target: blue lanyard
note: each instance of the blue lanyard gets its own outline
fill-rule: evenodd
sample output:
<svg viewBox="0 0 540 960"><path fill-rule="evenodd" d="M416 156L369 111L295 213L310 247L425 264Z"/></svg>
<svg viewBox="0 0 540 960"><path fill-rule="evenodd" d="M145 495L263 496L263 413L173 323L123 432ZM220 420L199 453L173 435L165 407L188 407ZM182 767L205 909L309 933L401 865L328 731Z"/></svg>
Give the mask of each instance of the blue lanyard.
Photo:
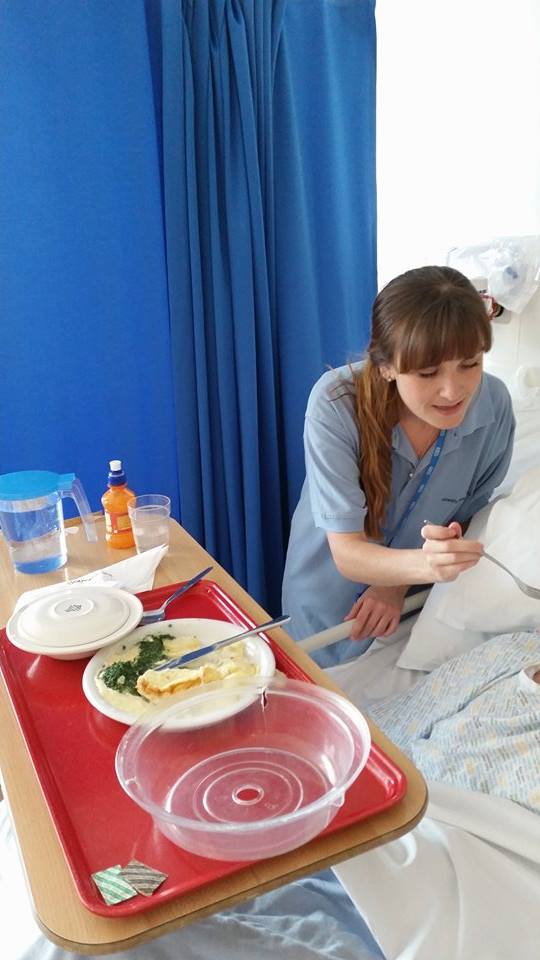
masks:
<svg viewBox="0 0 540 960"><path fill-rule="evenodd" d="M422 475L420 483L406 509L392 533L386 545L390 546L393 541L416 506L434 471L441 454L446 436L446 430L441 430L435 444L433 452L429 463ZM368 587L368 584L361 584L362 588L355 598L359 599Z"/></svg>
<svg viewBox="0 0 540 960"><path fill-rule="evenodd" d="M389 547L416 506L433 473L440 457L446 436L446 430L441 430L435 444L433 452L429 463L422 475L421 480L412 498L397 525L394 529L390 538L386 545Z"/></svg>

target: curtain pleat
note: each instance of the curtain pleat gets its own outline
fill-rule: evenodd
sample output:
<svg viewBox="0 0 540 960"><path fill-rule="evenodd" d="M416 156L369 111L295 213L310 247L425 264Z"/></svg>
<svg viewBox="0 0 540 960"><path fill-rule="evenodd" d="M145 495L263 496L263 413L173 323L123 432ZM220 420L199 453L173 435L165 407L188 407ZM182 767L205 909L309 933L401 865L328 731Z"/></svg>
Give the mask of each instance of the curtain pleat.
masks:
<svg viewBox="0 0 540 960"><path fill-rule="evenodd" d="M162 1L163 108L162 113L164 207L182 523L268 609L277 612L288 527L303 477L302 419L309 388L327 364L341 363L365 345L369 328L369 306L375 291L374 71L375 67L374 14L372 0L332 3L327 0L184 0L180 9Z"/></svg>

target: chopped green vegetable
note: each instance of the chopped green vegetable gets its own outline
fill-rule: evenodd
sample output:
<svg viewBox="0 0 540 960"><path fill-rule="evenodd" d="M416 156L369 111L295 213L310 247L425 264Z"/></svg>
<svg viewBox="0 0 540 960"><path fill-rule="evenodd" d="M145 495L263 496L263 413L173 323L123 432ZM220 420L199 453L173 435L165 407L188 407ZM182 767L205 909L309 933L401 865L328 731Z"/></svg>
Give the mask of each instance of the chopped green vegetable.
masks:
<svg viewBox="0 0 540 960"><path fill-rule="evenodd" d="M175 637L170 634L159 634L149 636L140 642L138 656L132 660L116 661L101 670L100 677L106 686L121 693L129 693L133 695L140 696L137 690L137 679L147 670L167 659L164 647L164 641Z"/></svg>

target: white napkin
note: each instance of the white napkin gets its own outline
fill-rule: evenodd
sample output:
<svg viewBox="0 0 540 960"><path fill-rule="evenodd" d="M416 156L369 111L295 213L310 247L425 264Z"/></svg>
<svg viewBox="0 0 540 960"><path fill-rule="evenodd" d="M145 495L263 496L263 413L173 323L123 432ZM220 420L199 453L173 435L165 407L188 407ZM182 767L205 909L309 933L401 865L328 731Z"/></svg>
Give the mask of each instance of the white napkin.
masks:
<svg viewBox="0 0 540 960"><path fill-rule="evenodd" d="M168 546L158 546L142 553L89 573L81 577L29 591L24 592L18 599L14 612L40 596L47 593L56 592L73 584L80 583L92 583L120 588L132 593L136 593L153 588L155 571L162 558L168 551Z"/></svg>

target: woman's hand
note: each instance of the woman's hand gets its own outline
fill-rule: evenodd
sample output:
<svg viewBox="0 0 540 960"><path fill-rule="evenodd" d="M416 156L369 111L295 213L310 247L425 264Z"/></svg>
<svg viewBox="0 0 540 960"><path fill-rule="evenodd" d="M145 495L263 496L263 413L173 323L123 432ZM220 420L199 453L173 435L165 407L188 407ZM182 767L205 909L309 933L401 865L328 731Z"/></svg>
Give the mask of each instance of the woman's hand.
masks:
<svg viewBox="0 0 540 960"><path fill-rule="evenodd" d="M455 580L460 574L476 565L483 554L483 545L479 542L470 541L462 538L462 530L459 523L453 522L447 527L426 523L421 530L421 534L425 541L422 548L427 568L426 582L443 582Z"/></svg>
<svg viewBox="0 0 540 960"><path fill-rule="evenodd" d="M344 620L353 620L350 637L355 640L360 640L371 636L383 637L389 635L395 631L399 623L407 586L370 586L355 602Z"/></svg>

